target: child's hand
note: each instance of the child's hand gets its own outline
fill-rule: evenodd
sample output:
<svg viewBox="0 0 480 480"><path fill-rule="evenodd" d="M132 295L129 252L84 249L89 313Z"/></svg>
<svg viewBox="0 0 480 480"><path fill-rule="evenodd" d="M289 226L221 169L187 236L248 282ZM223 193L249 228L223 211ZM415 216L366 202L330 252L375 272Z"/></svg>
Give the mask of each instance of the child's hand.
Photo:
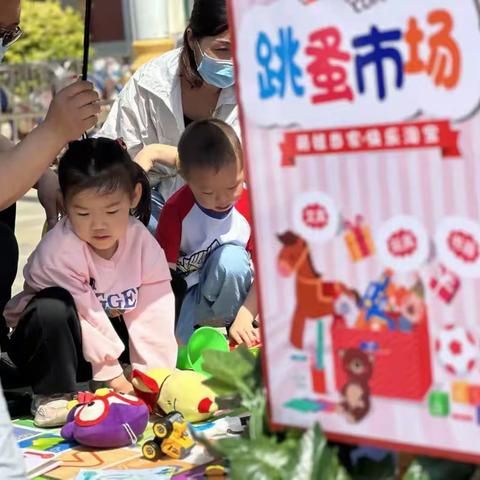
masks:
<svg viewBox="0 0 480 480"><path fill-rule="evenodd" d="M110 388L119 393L130 394L134 392L133 386L132 385L126 378L123 373L120 376L113 379L107 382Z"/></svg>
<svg viewBox="0 0 480 480"><path fill-rule="evenodd" d="M245 343L249 347L260 341L260 336L259 329L253 327L253 323L254 319L248 309L242 306L239 311L235 320L230 328L229 333L230 338L238 344Z"/></svg>

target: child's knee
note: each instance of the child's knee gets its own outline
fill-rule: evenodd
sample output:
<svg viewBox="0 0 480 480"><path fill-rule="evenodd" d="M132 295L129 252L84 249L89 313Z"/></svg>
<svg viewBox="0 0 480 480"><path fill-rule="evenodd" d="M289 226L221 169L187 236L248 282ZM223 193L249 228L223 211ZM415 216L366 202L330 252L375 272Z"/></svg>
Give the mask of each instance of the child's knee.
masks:
<svg viewBox="0 0 480 480"><path fill-rule="evenodd" d="M50 287L37 293L33 301L36 314L31 317L29 321L36 321L42 324L42 329L58 329L67 324L69 318L72 314L72 310L75 306L73 298L68 291L60 287Z"/></svg>
<svg viewBox="0 0 480 480"><path fill-rule="evenodd" d="M226 244L219 247L213 252L211 254L207 261L210 265L210 268L214 267L219 273L239 278L244 278L251 275L251 265L250 256L244 247Z"/></svg>

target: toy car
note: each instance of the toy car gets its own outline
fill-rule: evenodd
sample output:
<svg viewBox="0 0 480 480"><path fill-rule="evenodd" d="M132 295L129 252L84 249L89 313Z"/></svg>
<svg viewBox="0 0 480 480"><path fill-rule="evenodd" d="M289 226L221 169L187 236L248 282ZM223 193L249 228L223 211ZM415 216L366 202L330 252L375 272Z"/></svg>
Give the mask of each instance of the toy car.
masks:
<svg viewBox="0 0 480 480"><path fill-rule="evenodd" d="M142 453L145 458L153 461L159 459L162 453L174 459L181 459L187 456L194 447L195 443L189 431L188 426L181 414L177 412L171 412L171 413L155 422L153 426L154 439L144 443L142 447Z"/></svg>

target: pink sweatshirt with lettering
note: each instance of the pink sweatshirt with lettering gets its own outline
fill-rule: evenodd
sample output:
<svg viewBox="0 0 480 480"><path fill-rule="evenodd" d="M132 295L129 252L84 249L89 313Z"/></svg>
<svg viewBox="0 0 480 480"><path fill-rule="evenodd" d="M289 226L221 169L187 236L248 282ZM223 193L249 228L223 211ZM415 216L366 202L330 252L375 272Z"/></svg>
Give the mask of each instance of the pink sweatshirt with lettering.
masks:
<svg viewBox="0 0 480 480"><path fill-rule="evenodd" d="M175 368L177 352L177 344L174 334L174 297L170 284L170 274L165 255L156 240L140 222L132 217L129 222L126 236L119 241L118 249L109 261L101 258L73 232L68 218L62 219L42 240L29 259L24 271L24 291L13 298L5 307L5 316L10 327L15 327L27 304L34 294L48 287L59 286L69 291L74 299L81 324L84 358L92 364L94 380L110 380L123 373L118 359L124 348L108 317L122 314L129 333L130 359L133 367L142 370L160 367Z"/></svg>

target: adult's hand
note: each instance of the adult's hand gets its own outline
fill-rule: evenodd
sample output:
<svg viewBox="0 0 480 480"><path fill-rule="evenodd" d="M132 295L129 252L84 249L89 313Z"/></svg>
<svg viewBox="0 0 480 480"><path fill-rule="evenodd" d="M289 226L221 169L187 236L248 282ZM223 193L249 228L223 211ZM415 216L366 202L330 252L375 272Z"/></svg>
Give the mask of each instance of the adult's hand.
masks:
<svg viewBox="0 0 480 480"><path fill-rule="evenodd" d="M93 83L79 80L68 86L59 92L53 99L44 122L44 124L56 132L63 139L65 143L78 139L86 131L95 126L97 120L97 116L100 111L99 96L93 89Z"/></svg>
<svg viewBox="0 0 480 480"><path fill-rule="evenodd" d="M69 142L79 138L83 133L96 124L98 113L100 109L98 94L93 90L93 86L90 82L78 81L64 89L53 99L45 120L10 151L0 153L0 210L6 208L18 199L36 183L64 146Z"/></svg>
<svg viewBox="0 0 480 480"><path fill-rule="evenodd" d="M157 157L156 153L150 146L146 146L135 156L134 160L137 164L141 166L143 170L147 173L152 169L155 161Z"/></svg>
<svg viewBox="0 0 480 480"><path fill-rule="evenodd" d="M177 148L169 145L161 144L151 144L146 146L138 153L134 159L134 161L142 167L145 172L149 172L157 162L165 166L173 168L177 168Z"/></svg>

